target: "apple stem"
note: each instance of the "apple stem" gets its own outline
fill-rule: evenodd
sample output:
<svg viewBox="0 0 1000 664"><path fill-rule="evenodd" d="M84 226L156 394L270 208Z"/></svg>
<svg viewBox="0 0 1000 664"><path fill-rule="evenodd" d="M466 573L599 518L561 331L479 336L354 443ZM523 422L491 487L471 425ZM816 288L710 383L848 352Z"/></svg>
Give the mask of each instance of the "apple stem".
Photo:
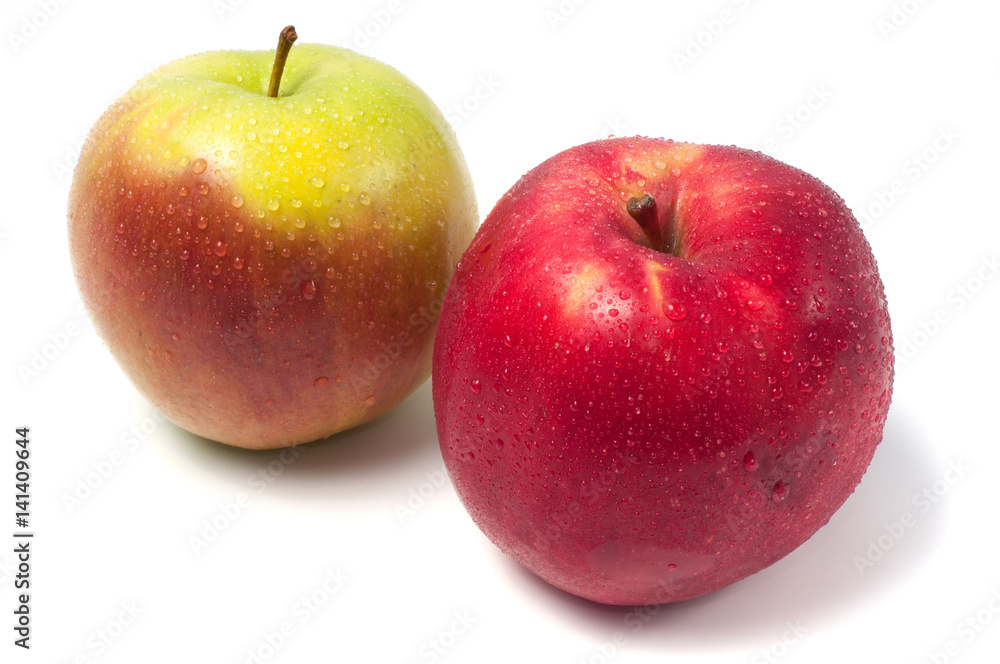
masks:
<svg viewBox="0 0 1000 664"><path fill-rule="evenodd" d="M638 197L633 197L629 199L626 206L628 213L639 225L647 239L650 247L655 250L663 252L670 250L665 245L658 216L658 211L655 199L648 194Z"/></svg>
<svg viewBox="0 0 1000 664"><path fill-rule="evenodd" d="M268 92L268 96L273 98L278 96L282 76L289 52L293 43L297 40L297 34L294 26L290 25L282 30L280 34L271 75Z"/></svg>

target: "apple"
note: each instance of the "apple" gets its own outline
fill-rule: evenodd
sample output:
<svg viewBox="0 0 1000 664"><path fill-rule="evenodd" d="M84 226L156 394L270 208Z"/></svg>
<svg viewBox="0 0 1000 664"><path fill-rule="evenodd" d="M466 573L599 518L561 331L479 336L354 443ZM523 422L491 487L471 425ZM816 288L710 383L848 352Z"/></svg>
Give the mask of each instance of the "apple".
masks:
<svg viewBox="0 0 1000 664"><path fill-rule="evenodd" d="M146 76L103 114L86 141L75 174L69 201L69 237L73 267L83 299L106 346L141 393L171 421L197 435L248 448L275 448L314 440L379 417L429 377L434 330L447 282L479 222L472 184L453 131L432 101L412 82L387 65L348 50L322 45L300 45L288 52L296 36L291 28L283 30L278 52L210 52L181 59Z"/></svg>
<svg viewBox="0 0 1000 664"><path fill-rule="evenodd" d="M607 604L630 605L675 602L703 595L751 575L788 554L824 525L858 485L880 441L892 390L893 350L886 300L871 249L843 199L814 177L764 155L743 149L637 137L596 141L561 152L529 172L496 204L460 261L444 302L435 344L433 394L441 451L458 495L480 529L503 551L543 580L576 595Z"/></svg>

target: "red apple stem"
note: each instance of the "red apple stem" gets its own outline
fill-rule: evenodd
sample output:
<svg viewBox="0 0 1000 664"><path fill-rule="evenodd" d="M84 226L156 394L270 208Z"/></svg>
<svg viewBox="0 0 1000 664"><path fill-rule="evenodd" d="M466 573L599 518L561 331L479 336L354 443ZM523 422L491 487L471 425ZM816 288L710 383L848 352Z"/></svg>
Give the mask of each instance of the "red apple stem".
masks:
<svg viewBox="0 0 1000 664"><path fill-rule="evenodd" d="M657 251L665 252L670 250L665 245L660 223L656 201L652 196L646 194L640 197L633 197L629 199L626 206L628 213L640 226L651 248Z"/></svg>
<svg viewBox="0 0 1000 664"><path fill-rule="evenodd" d="M268 96L273 98L278 96L282 76L289 52L293 43L297 40L297 34L294 26L290 25L282 30L280 34L268 90Z"/></svg>

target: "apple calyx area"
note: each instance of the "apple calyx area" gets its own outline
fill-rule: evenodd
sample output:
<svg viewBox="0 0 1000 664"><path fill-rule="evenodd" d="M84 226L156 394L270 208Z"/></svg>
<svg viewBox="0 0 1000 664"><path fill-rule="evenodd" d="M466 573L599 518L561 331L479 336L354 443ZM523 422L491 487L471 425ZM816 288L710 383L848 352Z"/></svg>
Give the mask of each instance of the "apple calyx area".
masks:
<svg viewBox="0 0 1000 664"><path fill-rule="evenodd" d="M674 246L674 235L672 231L672 225L668 218L666 226L666 236L664 232L664 223L660 220L658 207L654 198L647 193L642 196L634 196L627 201L626 208L630 217L638 223L647 241L649 247L659 252L678 256L677 247Z"/></svg>
<svg viewBox="0 0 1000 664"><path fill-rule="evenodd" d="M278 97L282 75L291 47L298 38L294 26L290 25L284 28L280 34L268 90L268 96L274 98Z"/></svg>

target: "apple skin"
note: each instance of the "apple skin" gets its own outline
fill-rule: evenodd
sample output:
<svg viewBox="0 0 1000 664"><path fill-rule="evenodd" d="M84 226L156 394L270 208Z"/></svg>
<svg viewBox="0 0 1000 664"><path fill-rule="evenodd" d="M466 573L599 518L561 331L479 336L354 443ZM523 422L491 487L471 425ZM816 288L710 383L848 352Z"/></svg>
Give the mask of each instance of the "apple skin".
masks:
<svg viewBox="0 0 1000 664"><path fill-rule="evenodd" d="M825 524L859 483L879 443L891 397L893 348L884 292L869 245L844 201L815 177L761 154L733 147L704 146L637 137L596 141L561 152L529 172L497 203L465 253L446 294L435 344L433 394L441 451L457 493L477 525L502 550L545 581L576 595L616 606L667 603L701 596L751 575L791 552ZM662 235L675 238L673 254L655 250L626 208L629 198L652 195Z"/></svg>
<svg viewBox="0 0 1000 664"><path fill-rule="evenodd" d="M453 132L433 102L414 84L389 66L344 49L304 43L291 49L278 98L266 97L274 52L212 52L181 59L150 74L107 110L90 133L78 164L69 200L69 240L74 271L85 303L103 340L130 379L152 404L178 426L210 439L247 448L275 448L314 440L379 417L428 378L436 319L448 280L479 222L472 183Z"/></svg>

